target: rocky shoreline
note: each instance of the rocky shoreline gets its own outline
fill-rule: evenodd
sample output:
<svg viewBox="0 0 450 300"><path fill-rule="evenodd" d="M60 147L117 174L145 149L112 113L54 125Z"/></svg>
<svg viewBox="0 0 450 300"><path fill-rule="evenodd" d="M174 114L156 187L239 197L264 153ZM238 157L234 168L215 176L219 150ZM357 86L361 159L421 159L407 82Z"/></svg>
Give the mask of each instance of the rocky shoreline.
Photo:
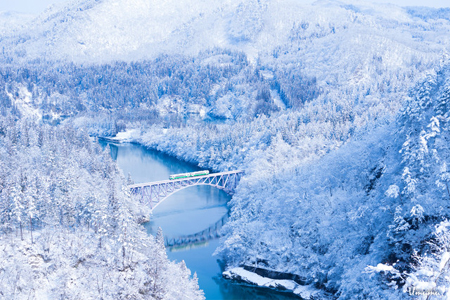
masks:
<svg viewBox="0 0 450 300"><path fill-rule="evenodd" d="M296 275L272 271L259 268L252 268L256 270L249 271L252 267L244 266L240 267L232 268L222 273L222 276L227 279L236 281L264 288L274 289L280 291L290 292L298 296L302 299L308 300L319 299L323 299L323 292L317 289L311 284L304 284L305 282ZM266 277L272 275L271 277L279 277L275 278ZM262 276L263 272L266 276ZM292 278L290 279L284 279L286 278Z"/></svg>

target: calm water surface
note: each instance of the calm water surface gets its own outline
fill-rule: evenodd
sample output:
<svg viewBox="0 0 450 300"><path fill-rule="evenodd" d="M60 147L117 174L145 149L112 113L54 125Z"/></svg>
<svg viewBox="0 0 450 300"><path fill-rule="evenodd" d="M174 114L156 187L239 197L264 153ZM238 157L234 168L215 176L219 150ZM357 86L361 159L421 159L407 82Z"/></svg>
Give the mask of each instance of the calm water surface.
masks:
<svg viewBox="0 0 450 300"><path fill-rule="evenodd" d="M208 228L225 216L228 212L227 203L231 197L224 192L209 186L193 186L175 193L158 206L153 212L150 222L144 225L150 234L155 234L158 228L161 227L166 237L175 237L197 233ZM209 240L208 242L167 250L169 259L179 261L184 260L188 268L197 273L200 288L204 290L206 299L211 300L265 300L270 299L277 300L300 299L289 294L279 293L264 289L260 289L232 283L223 279L221 275L222 266L218 258L212 255L219 244L219 240ZM165 154L134 144L109 144L111 155L115 159L125 175L130 174L132 180L136 183L164 180L169 178L170 174L189 172L200 170L197 166L183 162ZM105 147L108 143L100 141L101 145Z"/></svg>

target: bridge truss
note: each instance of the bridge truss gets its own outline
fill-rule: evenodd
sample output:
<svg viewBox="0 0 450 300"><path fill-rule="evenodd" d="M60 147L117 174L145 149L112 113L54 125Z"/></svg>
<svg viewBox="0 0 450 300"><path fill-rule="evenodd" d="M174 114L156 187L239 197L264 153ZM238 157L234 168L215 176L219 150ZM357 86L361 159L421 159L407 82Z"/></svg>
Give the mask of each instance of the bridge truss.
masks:
<svg viewBox="0 0 450 300"><path fill-rule="evenodd" d="M133 195L139 196L141 202L150 206L153 211L156 207L171 195L180 190L191 186L200 185L209 185L223 190L229 193L233 193L244 171L228 171L230 172L215 173L203 176L185 178L174 180L168 180L130 185L129 187Z"/></svg>

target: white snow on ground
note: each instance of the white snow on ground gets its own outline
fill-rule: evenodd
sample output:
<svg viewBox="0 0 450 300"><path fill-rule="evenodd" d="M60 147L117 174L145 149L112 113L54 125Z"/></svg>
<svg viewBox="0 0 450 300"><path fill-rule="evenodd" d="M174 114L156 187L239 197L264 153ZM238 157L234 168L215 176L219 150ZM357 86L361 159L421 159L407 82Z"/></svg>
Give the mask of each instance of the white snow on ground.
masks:
<svg viewBox="0 0 450 300"><path fill-rule="evenodd" d="M370 266L365 269L369 272L397 272L397 270L391 266L390 266L383 264L379 263L376 267Z"/></svg>
<svg viewBox="0 0 450 300"><path fill-rule="evenodd" d="M274 288L279 290L283 290L292 292L298 295L304 299L310 299L319 293L317 290L310 286L302 286L298 284L292 280L280 280L267 278L239 267L233 268L223 272L223 276L228 279L232 279L240 281L261 287Z"/></svg>
<svg viewBox="0 0 450 300"><path fill-rule="evenodd" d="M117 142L130 142L136 140L136 136L137 138L140 134L140 130L138 129L130 129L125 131L117 133L118 134L114 137L109 139L109 140Z"/></svg>
<svg viewBox="0 0 450 300"><path fill-rule="evenodd" d="M33 104L33 102L32 93L28 91L26 87L21 87L18 92L16 96L15 96L7 91L6 92L6 93L11 100L12 102L18 109L24 118L25 117L31 118L35 117L39 119L43 118L41 113Z"/></svg>

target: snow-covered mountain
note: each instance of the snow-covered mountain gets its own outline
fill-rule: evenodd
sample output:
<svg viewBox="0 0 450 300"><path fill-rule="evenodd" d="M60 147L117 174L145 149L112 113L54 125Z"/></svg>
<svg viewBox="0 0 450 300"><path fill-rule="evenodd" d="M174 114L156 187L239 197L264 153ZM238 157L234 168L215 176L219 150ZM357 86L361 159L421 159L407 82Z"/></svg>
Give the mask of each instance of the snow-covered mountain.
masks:
<svg viewBox="0 0 450 300"><path fill-rule="evenodd" d="M35 15L30 14L26 14L14 12L1 12L0 10L0 36L9 35L11 34L11 32L20 28L35 18Z"/></svg>
<svg viewBox="0 0 450 300"><path fill-rule="evenodd" d="M404 8L388 4L372 4L368 2L360 2L325 0L307 4L292 0L241 0L215 1L196 0L192 1L122 0L75 0L68 3L50 7L47 11L19 30L11 30L0 39L0 48L3 52L0 61L16 63L30 61L55 60L99 64L114 61L141 61L145 59L154 59L162 54L171 56L178 55L195 57L199 52L215 48L244 52L251 63L261 69L263 77L269 79L275 77L281 85L299 86L298 75L284 78L286 73L302 74L300 78L313 78L324 101L344 101L350 107L354 101L364 101L363 110L372 109L371 115L391 111L394 115L401 106L398 99L430 70L447 60L450 41L450 9ZM204 62L209 65L226 65L218 55ZM380 109L380 98L385 105ZM220 86L226 86L225 80Z"/></svg>
<svg viewBox="0 0 450 300"><path fill-rule="evenodd" d="M75 0L64 5L53 6L33 21L19 33L4 34L2 44L13 53L19 52L28 59L41 57L95 62L113 60L138 60L144 58L152 58L162 53L171 54L195 54L200 50L217 47L244 51L252 60L262 55L277 56L287 52L294 53L315 64L315 69L321 69L331 58L340 57L347 58L362 51L367 55L354 57L363 61L375 55L381 59L387 56L386 64L396 66L421 54L438 55L449 44L448 35L436 36L440 32L447 32L449 28L448 13L447 19L421 18L410 9L384 4L359 3L354 5L336 1L318 1L312 4L303 4L299 1L289 0L258 0L246 1L238 0L218 1L196 0L192 1L122 0ZM360 74L354 80L365 80L363 69L346 71ZM344 64L340 64L342 70L348 67Z"/></svg>

